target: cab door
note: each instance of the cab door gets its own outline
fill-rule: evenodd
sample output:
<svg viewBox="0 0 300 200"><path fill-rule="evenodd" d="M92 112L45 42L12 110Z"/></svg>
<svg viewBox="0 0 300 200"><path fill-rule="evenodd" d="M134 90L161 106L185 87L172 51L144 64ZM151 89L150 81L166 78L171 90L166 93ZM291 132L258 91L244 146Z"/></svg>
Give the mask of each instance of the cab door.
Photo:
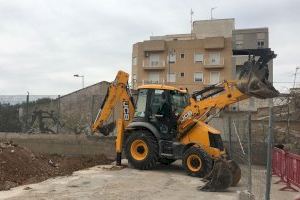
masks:
<svg viewBox="0 0 300 200"><path fill-rule="evenodd" d="M163 139L170 140L175 136L172 132L172 128L173 124L171 119L173 115L172 112L172 106L170 98L170 91L168 90L156 89L152 89L150 93L149 94L149 100L150 104L148 105L149 107L149 120L151 124L152 124L160 131L162 140Z"/></svg>

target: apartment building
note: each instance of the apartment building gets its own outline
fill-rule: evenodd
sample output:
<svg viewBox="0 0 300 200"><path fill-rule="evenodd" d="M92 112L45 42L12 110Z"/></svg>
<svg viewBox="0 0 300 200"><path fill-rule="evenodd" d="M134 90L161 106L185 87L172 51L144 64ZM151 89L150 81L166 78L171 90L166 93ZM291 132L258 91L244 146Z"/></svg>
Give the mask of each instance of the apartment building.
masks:
<svg viewBox="0 0 300 200"><path fill-rule="evenodd" d="M202 89L205 86L217 83L225 79L230 79L234 77L232 66L232 31L234 28L234 19L219 19L215 20L207 20L195 21L193 24L193 30L191 34L182 34L159 36L153 36L148 40L134 44L132 55L132 83L134 88L142 84L153 83L173 85L177 87L186 88L191 92Z"/></svg>
<svg viewBox="0 0 300 200"><path fill-rule="evenodd" d="M194 90L199 90L208 85L217 83L225 79L229 80L234 79L241 69L243 64L248 58L248 56L232 56L232 49L244 49L269 48L269 37L268 28L235 29L235 24L234 19L214 19L212 20L202 20L193 22L193 28L191 34L181 34L158 36L151 36L149 40L137 43L133 45L132 58L132 82L133 88L137 88L139 85L153 83L173 85L180 88L187 88L191 94ZM248 110L256 110L260 107L266 107L272 102L268 100L262 100L253 98L231 105L231 109L239 111ZM269 64L269 80L273 81L273 64L271 60Z"/></svg>

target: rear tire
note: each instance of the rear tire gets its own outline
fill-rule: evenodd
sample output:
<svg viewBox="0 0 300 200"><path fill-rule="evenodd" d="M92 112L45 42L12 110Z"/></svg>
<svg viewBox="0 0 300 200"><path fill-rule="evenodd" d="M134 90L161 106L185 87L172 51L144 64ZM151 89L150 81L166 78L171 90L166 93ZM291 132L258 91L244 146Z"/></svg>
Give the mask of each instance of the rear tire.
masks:
<svg viewBox="0 0 300 200"><path fill-rule="evenodd" d="M128 160L128 163L133 167L137 169L145 170L154 168L155 167L159 157L158 154L158 144L156 139L150 132L143 130L136 130L136 131L129 133L128 136L125 148L125 153Z"/></svg>
<svg viewBox="0 0 300 200"><path fill-rule="evenodd" d="M201 148L192 146L184 152L183 160L182 163L185 170L189 175L202 178L208 175L211 171L213 167L213 161L211 157L202 149Z"/></svg>

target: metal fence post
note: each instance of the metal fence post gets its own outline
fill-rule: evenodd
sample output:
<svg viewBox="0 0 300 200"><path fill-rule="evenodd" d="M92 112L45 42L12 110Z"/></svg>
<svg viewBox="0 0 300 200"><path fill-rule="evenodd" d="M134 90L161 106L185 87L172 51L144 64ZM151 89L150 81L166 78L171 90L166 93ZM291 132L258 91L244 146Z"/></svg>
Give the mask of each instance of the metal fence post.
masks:
<svg viewBox="0 0 300 200"><path fill-rule="evenodd" d="M271 181L271 172L272 162L271 164L272 159L272 155L273 137L273 110L272 106L270 106L269 111L269 123L268 140L267 157L267 166L266 181L266 185L265 200L270 200Z"/></svg>
<svg viewBox="0 0 300 200"><path fill-rule="evenodd" d="M92 101L91 105L92 103L91 108L91 126L93 124L94 120L94 111L95 107L94 109L95 99L95 95L92 95Z"/></svg>
<svg viewBox="0 0 300 200"><path fill-rule="evenodd" d="M29 93L27 90L26 103L26 112L25 127L25 131L27 132L29 127L28 126L29 111Z"/></svg>
<svg viewBox="0 0 300 200"><path fill-rule="evenodd" d="M252 162L252 149L251 145L252 141L251 134L251 112L249 112L248 115L248 132L247 130L248 138L248 168L249 172L248 181L248 190L251 195L252 193L252 168L251 170Z"/></svg>
<svg viewBox="0 0 300 200"><path fill-rule="evenodd" d="M229 143L228 147L229 145L229 155L232 156L232 144L231 129L231 122L232 124L231 116L229 116L228 119L228 131Z"/></svg>
<svg viewBox="0 0 300 200"><path fill-rule="evenodd" d="M60 119L60 95L58 95L57 102L57 128L56 132L59 133Z"/></svg>

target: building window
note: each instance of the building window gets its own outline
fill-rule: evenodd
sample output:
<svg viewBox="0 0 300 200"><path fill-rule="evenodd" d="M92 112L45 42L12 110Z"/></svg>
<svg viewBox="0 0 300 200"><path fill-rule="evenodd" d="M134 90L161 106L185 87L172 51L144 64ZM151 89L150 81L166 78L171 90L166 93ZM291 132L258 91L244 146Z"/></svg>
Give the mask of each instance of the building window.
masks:
<svg viewBox="0 0 300 200"><path fill-rule="evenodd" d="M169 59L169 63L175 63L176 61L176 53L169 53L168 58Z"/></svg>
<svg viewBox="0 0 300 200"><path fill-rule="evenodd" d="M203 73L201 72L198 72L194 73L194 82L203 82Z"/></svg>
<svg viewBox="0 0 300 200"><path fill-rule="evenodd" d="M137 57L133 57L132 60L132 64L133 66L137 65Z"/></svg>
<svg viewBox="0 0 300 200"><path fill-rule="evenodd" d="M185 75L184 71L183 73L182 71L180 74L180 77L184 77Z"/></svg>
<svg viewBox="0 0 300 200"><path fill-rule="evenodd" d="M159 61L160 59L159 54L157 54L151 53L149 58L150 64L149 62L150 67L159 67Z"/></svg>
<svg viewBox="0 0 300 200"><path fill-rule="evenodd" d="M181 53L180 56L181 59L184 59L185 55L184 53Z"/></svg>
<svg viewBox="0 0 300 200"><path fill-rule="evenodd" d="M167 74L167 82L173 83L176 82L176 74L174 73L169 73L171 74Z"/></svg>
<svg viewBox="0 0 300 200"><path fill-rule="evenodd" d="M207 64L212 65L220 65L221 63L220 62L221 58L220 57L220 53L210 53L209 56L209 63Z"/></svg>
<svg viewBox="0 0 300 200"><path fill-rule="evenodd" d="M197 63L202 63L203 62L203 58L204 58L202 53L195 53L194 56L194 62Z"/></svg>
<svg viewBox="0 0 300 200"><path fill-rule="evenodd" d="M159 73L157 72L149 72L148 77L148 83L159 83Z"/></svg>
<svg viewBox="0 0 300 200"><path fill-rule="evenodd" d="M216 84L220 82L220 72L214 71L212 72L210 72L210 84Z"/></svg>
<svg viewBox="0 0 300 200"><path fill-rule="evenodd" d="M258 40L257 43L258 48L263 48L265 44L264 45L264 40Z"/></svg>

